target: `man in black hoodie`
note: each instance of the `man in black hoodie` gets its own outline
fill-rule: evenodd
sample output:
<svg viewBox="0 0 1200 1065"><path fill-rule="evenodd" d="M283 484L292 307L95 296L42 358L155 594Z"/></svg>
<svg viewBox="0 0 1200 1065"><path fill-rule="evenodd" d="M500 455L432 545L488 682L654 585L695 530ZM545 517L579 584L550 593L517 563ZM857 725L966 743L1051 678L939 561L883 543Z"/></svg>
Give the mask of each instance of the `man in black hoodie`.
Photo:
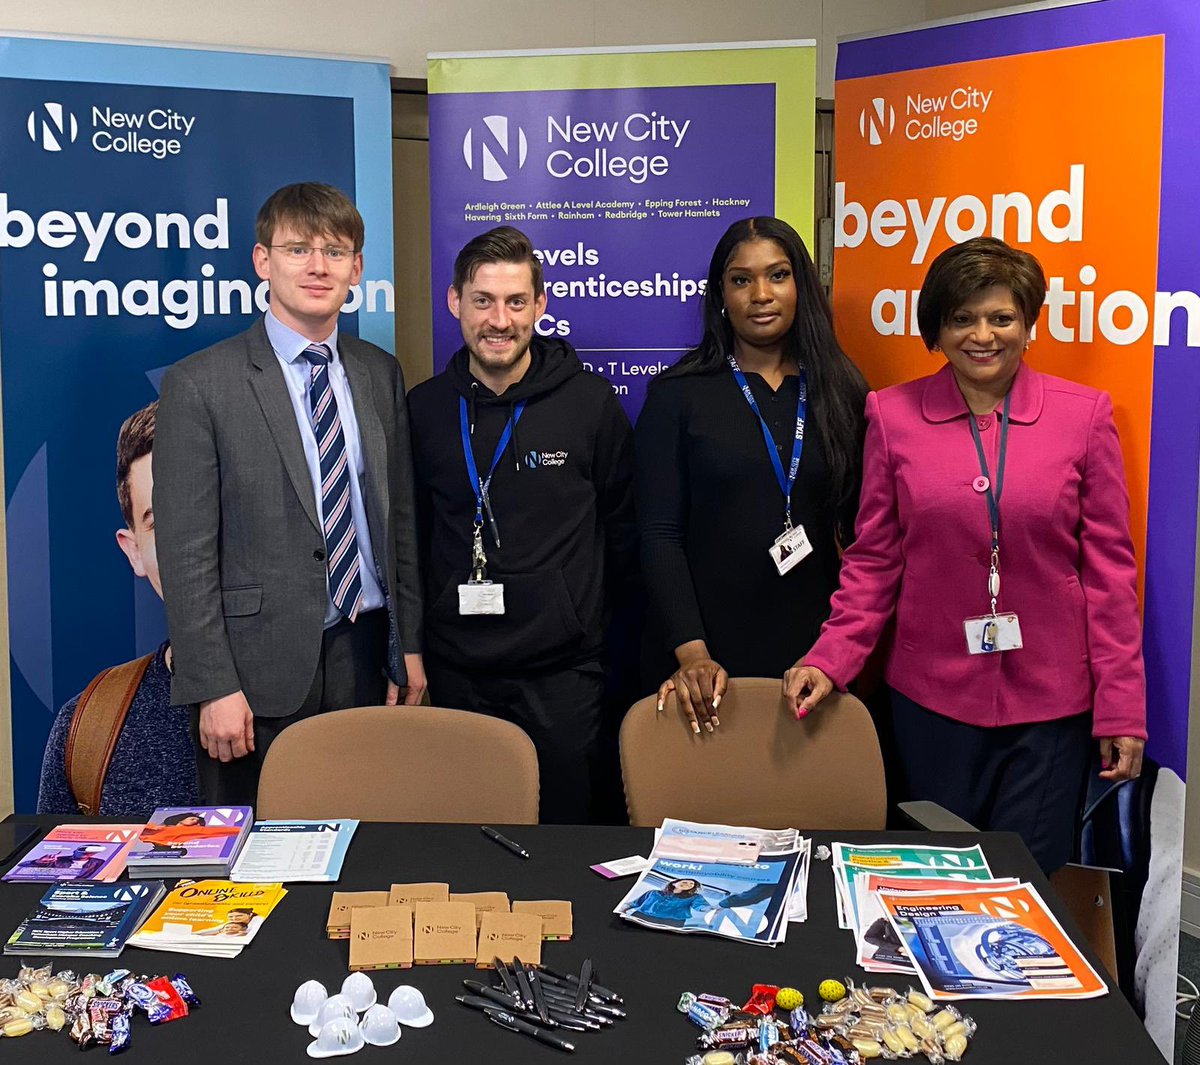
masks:
<svg viewBox="0 0 1200 1065"><path fill-rule="evenodd" d="M533 328L547 306L541 266L527 237L512 227L498 227L470 241L458 255L448 296L449 309L460 321L465 342L443 373L413 389L409 395L421 549L426 592L425 665L433 704L491 714L515 722L530 735L538 751L541 782L541 820L565 824L591 821L605 687L602 654L612 588L631 583L635 561L631 427L609 384L586 370L565 340L536 336Z"/></svg>

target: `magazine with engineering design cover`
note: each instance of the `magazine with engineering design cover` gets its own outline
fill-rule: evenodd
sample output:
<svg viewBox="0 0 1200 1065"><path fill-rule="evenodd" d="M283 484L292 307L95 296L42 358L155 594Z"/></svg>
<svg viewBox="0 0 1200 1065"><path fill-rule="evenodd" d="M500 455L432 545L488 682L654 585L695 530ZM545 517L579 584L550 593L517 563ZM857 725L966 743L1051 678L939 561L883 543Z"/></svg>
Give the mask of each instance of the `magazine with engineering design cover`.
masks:
<svg viewBox="0 0 1200 1065"><path fill-rule="evenodd" d="M934 999L993 998L1039 999L1088 998L1106 994L1109 988L1068 937L1033 886L1024 882L1013 888L991 892L947 890L934 893L898 895L880 891L880 899L928 994Z"/></svg>

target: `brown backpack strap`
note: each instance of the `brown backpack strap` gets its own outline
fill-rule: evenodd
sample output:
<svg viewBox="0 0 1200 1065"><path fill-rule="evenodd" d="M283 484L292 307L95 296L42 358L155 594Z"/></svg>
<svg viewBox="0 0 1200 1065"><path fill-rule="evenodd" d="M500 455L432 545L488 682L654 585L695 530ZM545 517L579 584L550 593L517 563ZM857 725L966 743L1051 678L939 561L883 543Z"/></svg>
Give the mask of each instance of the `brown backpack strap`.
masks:
<svg viewBox="0 0 1200 1065"><path fill-rule="evenodd" d="M93 816L98 813L102 789L118 738L133 700L145 674L156 654L152 653L135 660L106 669L93 679L79 698L70 728L65 749L65 766L67 779L81 814Z"/></svg>

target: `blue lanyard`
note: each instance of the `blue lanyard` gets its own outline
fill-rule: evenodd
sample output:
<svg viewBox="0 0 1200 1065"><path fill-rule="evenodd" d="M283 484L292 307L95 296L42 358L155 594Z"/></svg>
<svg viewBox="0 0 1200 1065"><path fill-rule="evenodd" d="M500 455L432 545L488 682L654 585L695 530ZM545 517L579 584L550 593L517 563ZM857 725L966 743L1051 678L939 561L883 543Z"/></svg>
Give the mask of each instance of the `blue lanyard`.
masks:
<svg viewBox="0 0 1200 1065"><path fill-rule="evenodd" d="M771 431L732 352L728 360L736 380L751 409L758 420L777 481L784 498L785 514L785 529L792 529L791 510L791 497L797 476L803 448L805 422L807 407L807 390L805 370L801 367L799 374L799 389L792 454L789 469L786 475Z"/></svg>
<svg viewBox="0 0 1200 1065"><path fill-rule="evenodd" d="M994 482L990 479L989 471L983 446L975 415L968 410L968 419L979 461L981 473L987 484L986 495L992 534L992 551L994 555L998 552L999 542L999 504L1002 492L1005 467L1011 397L1011 390L1006 396L1000 413L1000 441L996 476Z"/></svg>
<svg viewBox="0 0 1200 1065"><path fill-rule="evenodd" d="M465 398L460 396L460 423L463 449L469 481L476 500L475 525L477 529L482 527L485 507L497 547L501 546L500 539L489 496L490 483L501 456L512 437L514 428L524 412L526 401L516 403L512 414L505 424L485 479L480 479L472 447L467 402Z"/></svg>

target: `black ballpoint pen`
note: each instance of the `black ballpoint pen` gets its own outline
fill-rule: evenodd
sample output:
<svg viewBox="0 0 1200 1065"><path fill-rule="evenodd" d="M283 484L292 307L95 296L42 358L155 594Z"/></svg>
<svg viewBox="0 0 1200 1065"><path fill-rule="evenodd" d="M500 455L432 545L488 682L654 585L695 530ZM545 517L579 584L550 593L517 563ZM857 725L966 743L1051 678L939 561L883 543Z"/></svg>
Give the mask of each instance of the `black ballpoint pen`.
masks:
<svg viewBox="0 0 1200 1065"><path fill-rule="evenodd" d="M614 1000L601 998L593 988L587 995L585 1010L590 1013L601 1014L609 1018L622 1019L628 1017L625 1009L615 1004ZM574 1007L577 985L549 977L542 971L540 975L544 989L548 992L553 991L562 1000Z"/></svg>
<svg viewBox="0 0 1200 1065"><path fill-rule="evenodd" d="M547 1009L551 1028L556 1025L576 1031L594 1031L599 1030L603 1027L597 1015L583 1014L576 1014L571 1011L569 1004L547 999ZM539 1022L540 1018L536 1014L526 1018L535 1023Z"/></svg>
<svg viewBox="0 0 1200 1065"><path fill-rule="evenodd" d="M625 1003L623 997L593 981L590 987L590 993L598 996L607 1001L619 1004ZM566 974L542 964L540 971L544 974L570 985L572 992L579 978L573 974Z"/></svg>
<svg viewBox="0 0 1200 1065"><path fill-rule="evenodd" d="M460 1003L483 1013L489 1010L499 1010L508 1012L528 1023L540 1023L538 1015L516 1010L510 1003L501 1003L480 995L458 995L454 998Z"/></svg>
<svg viewBox="0 0 1200 1065"><path fill-rule="evenodd" d="M541 982L536 971L533 967L527 967L526 971L533 994L535 1007L543 1021L548 1020L546 1000Z"/></svg>
<svg viewBox="0 0 1200 1065"><path fill-rule="evenodd" d="M519 996L519 991L515 981L507 966L498 956L493 956L493 965L496 972L508 993L515 998Z"/></svg>
<svg viewBox="0 0 1200 1065"><path fill-rule="evenodd" d="M576 1049L574 1044L550 1032L546 1031L515 1016L510 1012L498 1009L488 1009L483 1012L492 1022L504 1027L530 1036L545 1044L567 1052L572 1052Z"/></svg>
<svg viewBox="0 0 1200 1065"><path fill-rule="evenodd" d="M581 1012L575 1012L575 996L565 992L559 987L552 987L547 983L541 987L551 1010L558 1010L578 1017L582 1017L605 1025L612 1024L614 1020L614 1015L601 1011L599 1006L594 1003L587 1003Z"/></svg>
<svg viewBox="0 0 1200 1065"><path fill-rule="evenodd" d="M513 972L516 978L521 1000L526 1009L534 1009L534 1002L532 989L530 985L525 971L519 960L514 960L513 965Z"/></svg>
<svg viewBox="0 0 1200 1065"><path fill-rule="evenodd" d="M536 1016L529 1007L519 1000L515 1000L503 992L473 980L467 979L463 981L463 985L472 995L481 997L491 1000L492 1005L508 1009L521 1014L528 1013L531 1017Z"/></svg>
<svg viewBox="0 0 1200 1065"><path fill-rule="evenodd" d="M608 1026L614 1023L614 1019L610 1016L606 1016L598 1012L594 1012L590 1005L581 1012L575 1012L573 1001L571 997L551 993L548 987L543 989L545 993L545 997L551 1017L555 1017L564 1014L571 1017L575 1017L585 1021L587 1027L595 1029Z"/></svg>
<svg viewBox="0 0 1200 1065"><path fill-rule="evenodd" d="M482 994L455 995L456 1001L468 1007L482 1012L489 1009L498 1009L505 1010L528 1023L541 1024L540 1018L536 1014L516 1009L510 1001L505 1000L502 994L494 989L486 989L495 993L487 998ZM591 1023L580 1017L559 1013L552 1009L547 1026L552 1028L557 1027L574 1031L585 1032L598 1029L600 1025Z"/></svg>
<svg viewBox="0 0 1200 1065"><path fill-rule="evenodd" d="M576 992L575 1003L575 1012L582 1012L587 1001L592 975L592 959L586 958L582 965L579 980L579 986Z"/></svg>
<svg viewBox="0 0 1200 1065"><path fill-rule="evenodd" d="M518 856L528 860L531 857L528 851L514 841L508 838L489 826L481 826L481 830L484 835L496 842Z"/></svg>

